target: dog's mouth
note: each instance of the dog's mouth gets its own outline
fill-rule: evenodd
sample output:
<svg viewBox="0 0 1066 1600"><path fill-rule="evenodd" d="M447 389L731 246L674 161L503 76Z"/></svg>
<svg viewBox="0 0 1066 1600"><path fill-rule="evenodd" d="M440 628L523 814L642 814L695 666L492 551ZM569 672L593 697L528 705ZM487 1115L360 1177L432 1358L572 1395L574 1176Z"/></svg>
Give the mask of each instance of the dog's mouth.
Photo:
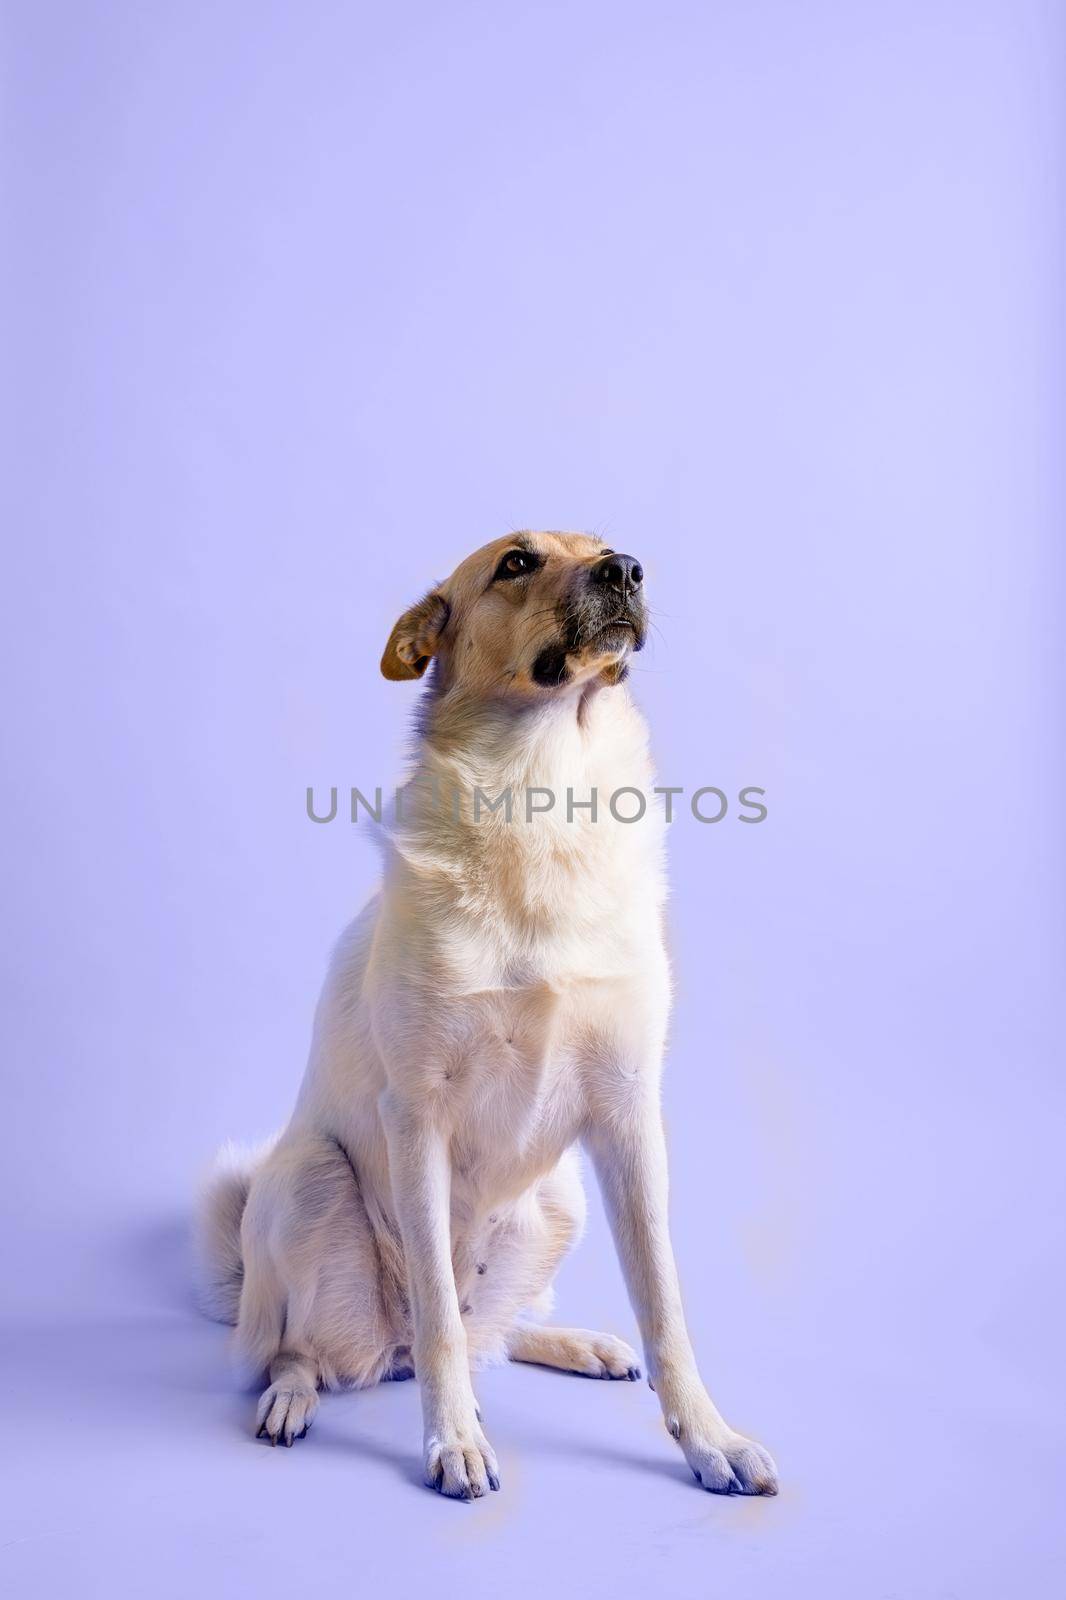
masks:
<svg viewBox="0 0 1066 1600"><path fill-rule="evenodd" d="M534 681L543 688L561 687L573 677L571 658L578 655L615 656L638 652L642 649L646 638L646 617L642 600L630 599L613 615L603 616L603 604L586 602L576 607L568 606L560 609L560 637L540 651L533 665L531 674Z"/></svg>
<svg viewBox="0 0 1066 1600"><path fill-rule="evenodd" d="M605 619L589 620L584 627L576 628L569 642L572 650L595 649L610 652L620 648L627 648L637 651L643 648L646 635L646 622L642 606L628 605L615 615Z"/></svg>
<svg viewBox="0 0 1066 1600"><path fill-rule="evenodd" d="M614 654L620 651L639 650L643 643L643 637L639 634L635 623L628 618L622 617L614 619L600 627L586 639L583 649L597 653Z"/></svg>

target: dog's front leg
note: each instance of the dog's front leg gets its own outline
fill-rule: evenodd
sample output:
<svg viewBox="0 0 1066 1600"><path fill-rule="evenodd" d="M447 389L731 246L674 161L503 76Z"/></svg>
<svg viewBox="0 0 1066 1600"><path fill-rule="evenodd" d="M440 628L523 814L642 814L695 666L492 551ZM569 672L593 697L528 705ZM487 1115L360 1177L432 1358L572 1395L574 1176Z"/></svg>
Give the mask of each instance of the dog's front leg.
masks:
<svg viewBox="0 0 1066 1600"><path fill-rule="evenodd" d="M677 1271L668 1229L666 1148L656 1088L651 1082L617 1098L608 1115L599 1116L585 1138L598 1175L623 1271L641 1331L650 1381L659 1398L668 1431L676 1438L698 1482L713 1492L777 1493L777 1478L773 1460L762 1447L731 1429L713 1404L700 1377L684 1317Z"/></svg>
<svg viewBox="0 0 1066 1600"><path fill-rule="evenodd" d="M452 1265L450 1215L451 1170L448 1135L421 1110L388 1091L382 1096L381 1111L387 1139L392 1189L403 1241L412 1303L415 1372L421 1388L424 1426L424 1465L427 1484L454 1498L475 1498L499 1487L497 1460L481 1428L470 1378L466 1334L462 1323Z"/></svg>

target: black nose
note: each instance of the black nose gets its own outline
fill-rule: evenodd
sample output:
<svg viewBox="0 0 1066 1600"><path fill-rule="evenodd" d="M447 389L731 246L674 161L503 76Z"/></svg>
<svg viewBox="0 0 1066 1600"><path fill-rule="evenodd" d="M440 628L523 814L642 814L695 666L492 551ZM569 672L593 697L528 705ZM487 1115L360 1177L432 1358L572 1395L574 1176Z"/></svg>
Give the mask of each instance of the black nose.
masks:
<svg viewBox="0 0 1066 1600"><path fill-rule="evenodd" d="M612 553L599 561L591 570L591 578L594 583L613 590L624 596L640 588L643 580L643 570L639 562L630 555Z"/></svg>

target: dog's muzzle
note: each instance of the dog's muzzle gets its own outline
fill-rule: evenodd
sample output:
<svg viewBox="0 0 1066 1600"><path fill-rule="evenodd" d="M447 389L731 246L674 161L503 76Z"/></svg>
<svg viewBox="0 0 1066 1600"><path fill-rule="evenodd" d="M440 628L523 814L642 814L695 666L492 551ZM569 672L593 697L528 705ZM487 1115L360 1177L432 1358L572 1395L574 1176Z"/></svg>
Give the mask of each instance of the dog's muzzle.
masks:
<svg viewBox="0 0 1066 1600"><path fill-rule="evenodd" d="M560 634L558 640L542 650L533 665L532 676L541 687L556 687L566 683L570 674L567 657L591 649L599 650L605 655L643 649L647 631L647 617L643 594L643 569L635 557L612 553L599 561L584 574L580 586L559 609Z"/></svg>
<svg viewBox="0 0 1066 1600"><path fill-rule="evenodd" d="M639 651L645 642L647 627L646 610L643 597L643 569L639 561L630 555L613 553L602 558L588 573L586 594L574 613L570 648L577 650L600 643L607 650L629 647Z"/></svg>

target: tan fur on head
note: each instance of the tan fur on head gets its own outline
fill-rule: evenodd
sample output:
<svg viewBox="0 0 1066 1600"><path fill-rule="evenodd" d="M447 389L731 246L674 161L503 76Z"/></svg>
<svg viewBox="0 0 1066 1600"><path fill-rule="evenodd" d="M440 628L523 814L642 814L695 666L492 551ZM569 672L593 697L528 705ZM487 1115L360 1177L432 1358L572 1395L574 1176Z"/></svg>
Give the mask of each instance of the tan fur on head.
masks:
<svg viewBox="0 0 1066 1600"><path fill-rule="evenodd" d="M622 681L627 655L642 647L645 623L642 599L636 593L623 603L590 585L590 574L611 552L600 538L581 533L523 531L490 542L462 561L452 575L401 617L392 630L380 667L385 677L392 680L420 678L433 657L437 657L440 687L480 699L501 696L529 698L598 678L605 686ZM500 572L508 557L529 562L529 571ZM600 629L615 609L626 612L624 625ZM553 662L558 670L554 681L546 677Z"/></svg>

